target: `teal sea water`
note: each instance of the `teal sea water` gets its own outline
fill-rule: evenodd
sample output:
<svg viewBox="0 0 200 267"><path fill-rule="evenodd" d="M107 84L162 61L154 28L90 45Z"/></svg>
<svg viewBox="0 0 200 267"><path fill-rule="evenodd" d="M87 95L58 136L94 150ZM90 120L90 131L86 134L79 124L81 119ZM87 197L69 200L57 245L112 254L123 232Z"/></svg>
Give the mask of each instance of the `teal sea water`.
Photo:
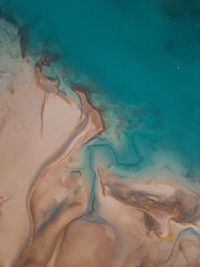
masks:
<svg viewBox="0 0 200 267"><path fill-rule="evenodd" d="M108 165L114 165L124 172L129 171L136 172L144 168L161 164L170 167L176 164L184 176L199 180L200 170L200 13L200 0L56 0L34 0L27 1L0 0L0 7L4 11L20 20L29 33L29 37L27 45L27 50L38 52L44 50L61 55L59 63L63 68L72 71L70 81L73 85L81 83L91 88L93 103L102 109L109 128L118 120L111 134L104 135L92 141L87 147L85 152L89 158L98 157Z"/></svg>

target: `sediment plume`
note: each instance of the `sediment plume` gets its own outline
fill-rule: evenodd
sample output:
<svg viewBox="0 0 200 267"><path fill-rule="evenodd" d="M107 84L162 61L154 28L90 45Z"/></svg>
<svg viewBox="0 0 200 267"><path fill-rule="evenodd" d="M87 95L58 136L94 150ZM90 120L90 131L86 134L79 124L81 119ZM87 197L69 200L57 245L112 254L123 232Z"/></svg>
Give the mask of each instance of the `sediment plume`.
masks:
<svg viewBox="0 0 200 267"><path fill-rule="evenodd" d="M125 178L95 161L96 170L95 183L89 179L84 168L78 168L83 156L81 152L85 144L97 136L105 129L101 114L96 110L88 100L84 92L80 90L74 90L72 95L59 91L59 82L45 76L42 69L43 65L48 65L45 60L34 65L26 60L26 54L16 27L3 19L0 19L0 81L0 145L1 149L0 158L0 267L7 267L118 267L195 267L200 265L200 186L198 182L192 181L173 173L170 169L164 168L152 175L138 178ZM90 209L89 200L93 193L95 205Z"/></svg>
<svg viewBox="0 0 200 267"><path fill-rule="evenodd" d="M200 230L200 211L199 184L189 182L182 177L177 178L169 169L163 169L152 177L147 177L136 179L129 179L116 175L101 167L98 168L99 182L99 187L98 191L99 201L99 215L104 218L118 234L118 238L116 238L116 242L123 252L114 266L199 266Z"/></svg>

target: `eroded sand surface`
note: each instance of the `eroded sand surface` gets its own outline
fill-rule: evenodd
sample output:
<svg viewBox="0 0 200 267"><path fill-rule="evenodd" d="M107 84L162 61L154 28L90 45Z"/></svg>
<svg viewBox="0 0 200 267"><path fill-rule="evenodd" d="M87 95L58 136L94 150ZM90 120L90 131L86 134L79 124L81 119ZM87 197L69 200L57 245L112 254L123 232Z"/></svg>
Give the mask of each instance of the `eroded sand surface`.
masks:
<svg viewBox="0 0 200 267"><path fill-rule="evenodd" d="M200 201L199 196L200 188L199 183L190 182L182 177L175 176L170 170L164 169L152 177L146 177L138 179L128 179L112 173L103 166L97 166L97 184L96 189L92 188L91 182L84 171L75 168L80 160L80 152L83 145L103 131L104 127L100 114L91 105L82 91L75 91L70 95L59 92L57 82L49 79L42 74L42 63L34 65L29 63L22 55L18 28L0 19L0 61L0 180L0 267L7 267L15 266L22 267L65 267L140 267L172 266L177 267L200 266ZM92 189L96 199L95 214L88 207L88 203Z"/></svg>

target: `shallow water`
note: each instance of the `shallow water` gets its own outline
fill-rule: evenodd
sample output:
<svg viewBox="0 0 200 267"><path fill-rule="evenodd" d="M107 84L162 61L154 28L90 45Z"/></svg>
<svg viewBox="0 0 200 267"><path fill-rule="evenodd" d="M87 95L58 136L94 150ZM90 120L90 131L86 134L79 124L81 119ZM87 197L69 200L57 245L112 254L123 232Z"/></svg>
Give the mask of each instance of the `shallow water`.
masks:
<svg viewBox="0 0 200 267"><path fill-rule="evenodd" d="M200 5L198 1L144 0L103 0L99 1L85 0L66 1L62 0L26 1L0 0L0 6L6 12L15 16L29 31L28 51L37 51L48 50L52 53L58 53L62 56L58 64L76 74L70 78L73 84L82 84L92 87L91 91L96 93L94 98L92 95L93 103L103 109L108 128L107 133L93 142L85 151L101 147L104 154L113 154L116 159L111 165L117 166L123 171L127 170L136 171L152 166L166 166L174 169L178 168L182 174L194 179L199 179L200 147L200 109L199 105L200 95L199 91L200 79L199 71L200 67ZM118 120L117 126L113 126L115 120ZM112 134L108 130L113 127Z"/></svg>

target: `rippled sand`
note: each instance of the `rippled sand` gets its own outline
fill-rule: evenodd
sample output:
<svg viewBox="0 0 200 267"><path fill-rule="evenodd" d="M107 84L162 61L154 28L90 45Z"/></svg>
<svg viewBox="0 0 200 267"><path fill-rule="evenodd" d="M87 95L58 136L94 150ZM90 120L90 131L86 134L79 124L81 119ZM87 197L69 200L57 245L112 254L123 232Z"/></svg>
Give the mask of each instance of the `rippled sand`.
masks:
<svg viewBox="0 0 200 267"><path fill-rule="evenodd" d="M199 266L200 252L200 213L199 184L173 174L169 169L165 168L153 176L136 179L128 179L110 171L101 165L97 166L97 178L96 189L94 189L85 172L76 167L81 160L81 147L104 130L104 125L101 116L88 101L84 93L77 90L70 94L60 92L58 82L44 76L42 69L46 62L41 61L34 65L24 58L18 28L0 19L0 58L1 62L0 69L0 201L0 266L37 267L47 266L52 267L121 267L144 267L171 266L178 267ZM95 194L96 205L89 209L88 204L91 193Z"/></svg>

